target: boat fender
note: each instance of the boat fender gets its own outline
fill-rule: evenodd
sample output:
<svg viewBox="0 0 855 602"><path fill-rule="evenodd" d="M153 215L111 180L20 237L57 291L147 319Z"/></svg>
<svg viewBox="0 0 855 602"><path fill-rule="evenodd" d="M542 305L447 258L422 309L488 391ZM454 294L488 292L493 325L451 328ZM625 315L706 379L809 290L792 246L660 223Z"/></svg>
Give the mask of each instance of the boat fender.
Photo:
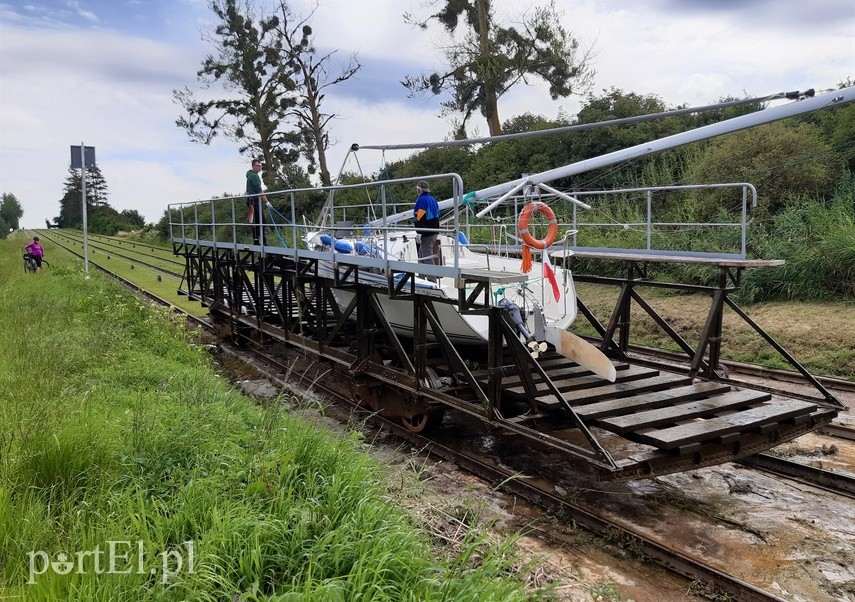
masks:
<svg viewBox="0 0 855 602"><path fill-rule="evenodd" d="M498 306L504 308L509 314L513 323L519 332L524 338L527 343L534 341L534 337L528 331L522 318L519 306L512 302L506 298L503 298L497 304Z"/></svg>
<svg viewBox="0 0 855 602"><path fill-rule="evenodd" d="M320 240L322 244L326 246L330 246L332 244L332 240L330 236L325 234L320 236Z"/></svg>
<svg viewBox="0 0 855 602"><path fill-rule="evenodd" d="M370 246L366 243L362 241L356 241L356 249L358 254L363 256L370 255Z"/></svg>
<svg viewBox="0 0 855 602"><path fill-rule="evenodd" d="M470 243L469 242L466 236L463 232L458 232L457 238L460 245L466 246Z"/></svg>
<svg viewBox="0 0 855 602"><path fill-rule="evenodd" d="M345 241L341 240L336 240L334 244L334 248L336 252L345 254L349 254L353 252L353 245Z"/></svg>

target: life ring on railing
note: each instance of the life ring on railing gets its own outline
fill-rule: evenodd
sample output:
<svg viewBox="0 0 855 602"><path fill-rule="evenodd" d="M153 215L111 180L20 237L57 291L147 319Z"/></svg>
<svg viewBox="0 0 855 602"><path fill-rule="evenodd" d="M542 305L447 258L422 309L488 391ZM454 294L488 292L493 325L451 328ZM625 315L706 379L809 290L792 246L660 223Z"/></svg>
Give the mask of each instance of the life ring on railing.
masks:
<svg viewBox="0 0 855 602"><path fill-rule="evenodd" d="M558 231L558 224L554 213L548 205L542 202L534 201L524 207L519 216L518 231L524 243L530 247L542 250L544 250L553 244L556 238ZM531 215L536 212L541 214L547 219L549 228L545 239L535 239L529 232L528 228Z"/></svg>

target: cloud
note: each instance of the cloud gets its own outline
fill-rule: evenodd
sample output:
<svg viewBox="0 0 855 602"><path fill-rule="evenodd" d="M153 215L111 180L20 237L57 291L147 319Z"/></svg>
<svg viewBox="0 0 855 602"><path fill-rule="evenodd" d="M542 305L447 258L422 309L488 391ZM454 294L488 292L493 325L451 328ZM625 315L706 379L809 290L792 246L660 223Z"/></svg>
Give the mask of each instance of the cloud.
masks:
<svg viewBox="0 0 855 602"><path fill-rule="evenodd" d="M25 30L2 26L0 30L0 54L3 58L0 128L4 135L0 155L0 177L4 190L16 193L25 210L24 224L40 224L58 214L62 188L70 161L70 145L96 146L97 160L108 183L111 205L118 210L138 209L150 222L159 218L167 203L187 196L200 197L199 191L218 193L242 188L243 165L232 146L224 143L208 147L192 144L174 124L180 108L172 102L171 87L182 85L195 73L199 58L172 45L106 31L69 31Z"/></svg>

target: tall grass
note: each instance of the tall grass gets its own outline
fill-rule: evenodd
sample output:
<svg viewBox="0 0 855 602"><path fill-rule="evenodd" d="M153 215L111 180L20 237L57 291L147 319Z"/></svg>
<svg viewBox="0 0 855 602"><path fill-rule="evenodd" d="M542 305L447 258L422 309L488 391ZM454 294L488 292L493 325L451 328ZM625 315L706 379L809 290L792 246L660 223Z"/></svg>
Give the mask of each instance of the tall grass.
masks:
<svg viewBox="0 0 855 602"><path fill-rule="evenodd" d="M821 300L855 299L855 177L851 177L839 186L831 200L824 201L801 197L790 198L782 211L764 227L754 247L757 256L786 259L786 265L773 270L761 270L750 272L745 281L743 296L746 300L755 301L772 299Z"/></svg>
<svg viewBox="0 0 855 602"><path fill-rule="evenodd" d="M521 600L544 595L526 593L509 546L485 546L477 536L448 558L436 557L429 538L388 496L380 467L363 453L364 442L356 435L335 436L293 416L278 402L262 408L237 393L213 371L209 359L183 327L94 273L88 280L76 265L52 256L53 266L39 275L23 274L15 240L0 245L0 391L0 596L35 600ZM117 547L116 572L107 570L109 546ZM63 575L62 560L74 563ZM48 567L36 551L55 564ZM162 559L171 560L164 572Z"/></svg>

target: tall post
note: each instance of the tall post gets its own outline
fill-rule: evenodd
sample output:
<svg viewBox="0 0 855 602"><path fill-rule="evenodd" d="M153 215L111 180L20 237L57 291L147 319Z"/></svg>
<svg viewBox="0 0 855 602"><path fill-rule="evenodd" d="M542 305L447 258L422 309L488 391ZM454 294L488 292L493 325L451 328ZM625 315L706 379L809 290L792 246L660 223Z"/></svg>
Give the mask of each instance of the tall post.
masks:
<svg viewBox="0 0 855 602"><path fill-rule="evenodd" d="M81 158L81 171L82 193L82 209L83 229L84 251L84 261L85 271L88 275L89 270L88 247L87 197L86 194L86 172L85 149L83 142L81 142L80 150Z"/></svg>

